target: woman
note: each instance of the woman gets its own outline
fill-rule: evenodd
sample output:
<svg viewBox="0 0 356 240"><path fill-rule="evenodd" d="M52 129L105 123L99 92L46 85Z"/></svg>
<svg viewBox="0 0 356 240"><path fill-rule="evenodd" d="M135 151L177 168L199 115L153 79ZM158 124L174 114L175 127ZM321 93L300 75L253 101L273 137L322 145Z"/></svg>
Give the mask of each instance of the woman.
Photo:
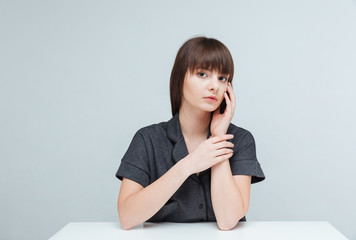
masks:
<svg viewBox="0 0 356 240"><path fill-rule="evenodd" d="M233 59L228 49L219 40L203 37L196 37L185 42L178 51L172 71L170 81L170 93L173 118L167 122L163 122L144 127L137 131L127 151L121 161L116 177L122 180L118 201L118 210L121 226L125 229L129 229L146 221L151 222L187 222L216 221L220 230L229 230L235 227L239 220L246 221L245 215L248 209L251 183L255 183L265 179L264 174L256 157L255 142L250 132L231 123L234 113L236 101L231 83L234 71Z"/></svg>

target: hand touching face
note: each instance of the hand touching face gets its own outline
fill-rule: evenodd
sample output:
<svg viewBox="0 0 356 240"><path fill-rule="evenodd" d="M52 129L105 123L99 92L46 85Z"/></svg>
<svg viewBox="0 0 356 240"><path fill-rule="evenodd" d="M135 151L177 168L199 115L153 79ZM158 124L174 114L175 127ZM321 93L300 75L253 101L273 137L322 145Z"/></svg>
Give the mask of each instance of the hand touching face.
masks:
<svg viewBox="0 0 356 240"><path fill-rule="evenodd" d="M236 100L235 95L230 82L228 83L227 92L230 94L224 93L224 95L226 103L226 108L223 114L220 114L220 107L214 112L210 127L211 129L212 136L224 135L227 131L233 117L235 109L236 104Z"/></svg>

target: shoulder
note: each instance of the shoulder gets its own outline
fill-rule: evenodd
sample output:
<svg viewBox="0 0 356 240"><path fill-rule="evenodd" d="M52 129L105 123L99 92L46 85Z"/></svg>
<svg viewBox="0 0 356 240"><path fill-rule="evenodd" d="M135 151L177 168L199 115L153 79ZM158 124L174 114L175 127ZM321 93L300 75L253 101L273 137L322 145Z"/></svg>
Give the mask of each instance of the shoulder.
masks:
<svg viewBox="0 0 356 240"><path fill-rule="evenodd" d="M236 124L230 123L229 127L227 131L228 134L233 134L234 136L234 140L238 142L242 141L244 139L249 139L254 140L253 137L252 133L248 130L244 128L234 125Z"/></svg>
<svg viewBox="0 0 356 240"><path fill-rule="evenodd" d="M167 129L167 122L159 122L161 123L156 123L142 127L135 133L138 134L142 136L144 138L151 137L155 137L159 136L166 135Z"/></svg>

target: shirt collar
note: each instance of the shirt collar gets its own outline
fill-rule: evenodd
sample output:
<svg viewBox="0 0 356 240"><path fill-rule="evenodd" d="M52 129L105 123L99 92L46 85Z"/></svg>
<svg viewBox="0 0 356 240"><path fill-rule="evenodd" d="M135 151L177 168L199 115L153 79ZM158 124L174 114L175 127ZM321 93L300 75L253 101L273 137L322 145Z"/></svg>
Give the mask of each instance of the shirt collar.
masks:
<svg viewBox="0 0 356 240"><path fill-rule="evenodd" d="M180 126L179 118L179 114L178 112L168 121L167 126L167 134L170 140L174 142L177 142L180 138L184 138L183 137Z"/></svg>
<svg viewBox="0 0 356 240"><path fill-rule="evenodd" d="M168 121L167 126L167 134L169 139L174 142L178 142L181 138L185 139L184 138L182 134L179 119L179 112L178 112ZM210 138L211 134L210 129L210 122L209 124L209 129L208 133L207 138Z"/></svg>

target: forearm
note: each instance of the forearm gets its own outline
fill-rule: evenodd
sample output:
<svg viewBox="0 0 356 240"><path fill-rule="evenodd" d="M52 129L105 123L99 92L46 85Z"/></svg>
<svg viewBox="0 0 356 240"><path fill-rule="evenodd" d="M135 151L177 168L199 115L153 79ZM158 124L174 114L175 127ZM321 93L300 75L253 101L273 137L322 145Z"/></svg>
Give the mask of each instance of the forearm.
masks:
<svg viewBox="0 0 356 240"><path fill-rule="evenodd" d="M233 228L244 215L244 205L242 195L233 178L231 171L229 160L224 161L215 165L211 169L211 195L214 213L220 230L229 230Z"/></svg>
<svg viewBox="0 0 356 240"><path fill-rule="evenodd" d="M128 197L121 203L122 205L119 209L119 215L121 224L124 229L130 229L133 227L146 221L159 211L184 182L188 178L191 173L187 172L184 159L182 159L171 168L162 176L154 182L143 189L133 194Z"/></svg>

